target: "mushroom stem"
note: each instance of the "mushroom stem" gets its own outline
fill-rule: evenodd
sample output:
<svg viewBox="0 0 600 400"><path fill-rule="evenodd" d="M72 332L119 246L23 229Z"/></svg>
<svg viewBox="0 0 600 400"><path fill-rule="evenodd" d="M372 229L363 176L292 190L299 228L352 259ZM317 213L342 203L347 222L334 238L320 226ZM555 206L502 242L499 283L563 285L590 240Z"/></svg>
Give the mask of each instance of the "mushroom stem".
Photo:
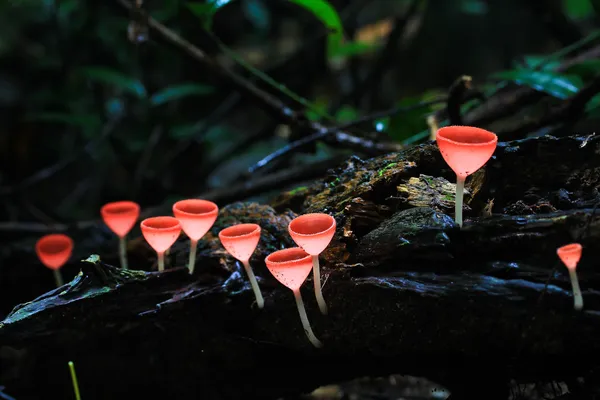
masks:
<svg viewBox="0 0 600 400"><path fill-rule="evenodd" d="M456 191L455 200L455 221L462 229L463 223L463 201L464 189L465 179L457 175Z"/></svg>
<svg viewBox="0 0 600 400"><path fill-rule="evenodd" d="M55 280L57 287L60 287L64 285L64 282L60 270L56 269L52 271L53 272Z"/></svg>
<svg viewBox="0 0 600 400"><path fill-rule="evenodd" d="M575 268L569 268L569 274L572 285L572 289L574 298L574 310L581 310L583 307L583 300L581 290L578 281L578 279Z"/></svg>
<svg viewBox="0 0 600 400"><path fill-rule="evenodd" d="M328 311L326 303L322 293L321 284L320 274L319 255L312 255L313 267L313 274L314 288L317 301L320 310L322 314L327 315Z"/></svg>
<svg viewBox="0 0 600 400"><path fill-rule="evenodd" d="M120 237L119 246L119 253L120 261L122 269L127 270L128 268L127 256L126 251L127 251L126 242L126 236L122 236L124 237Z"/></svg>
<svg viewBox="0 0 600 400"><path fill-rule="evenodd" d="M256 300L258 307L262 309L264 306L264 300L255 276L249 264L249 260L245 260L241 262L243 264L249 279L252 288L255 295Z"/></svg>
<svg viewBox="0 0 600 400"><path fill-rule="evenodd" d="M189 262L188 267L190 275L192 275L194 271L196 258L197 247L198 241L196 240L191 240L190 243L191 248L190 246Z"/></svg>
<svg viewBox="0 0 600 400"><path fill-rule="evenodd" d="M310 341L315 347L320 348L324 346L315 335L309 323L304 304L301 296L300 289L293 290L293 291L297 306L300 317L305 333Z"/></svg>
<svg viewBox="0 0 600 400"><path fill-rule="evenodd" d="M165 257L165 252L156 253L158 254L158 271L160 272L164 271L165 264L164 255Z"/></svg>

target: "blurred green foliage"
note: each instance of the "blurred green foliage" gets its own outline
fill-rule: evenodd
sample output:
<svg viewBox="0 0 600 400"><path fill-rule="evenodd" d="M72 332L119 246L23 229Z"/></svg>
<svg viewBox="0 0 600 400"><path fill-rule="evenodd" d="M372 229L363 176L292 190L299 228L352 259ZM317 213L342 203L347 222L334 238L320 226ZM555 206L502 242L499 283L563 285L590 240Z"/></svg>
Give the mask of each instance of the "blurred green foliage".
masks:
<svg viewBox="0 0 600 400"><path fill-rule="evenodd" d="M227 80L181 52L154 33L135 35L139 43L130 40L136 16L124 10L116 0L26 0L0 2L0 102L3 120L0 132L0 192L9 193L0 216L21 219L40 218L32 206L23 211L24 197L50 221L95 217L102 202L124 198L136 199L144 205L159 203L170 196L191 196L215 186L224 186L245 179L244 171L251 164L286 142L275 133L278 121L265 114L256 101L239 96ZM347 123L379 109L410 106L444 95L456 69L475 74L477 86L491 87L508 82L530 86L554 96L554 103L574 95L600 71L599 60L582 62L558 74L554 69L568 54L560 51L550 58L539 53L558 48L553 40L539 41L529 52L499 56L485 68L479 66L478 49L489 45L482 41L463 46L464 28L469 38L478 38L481 32L464 21L480 22L483 27L502 17L498 10L525 7L517 1L459 0L448 15L448 4L440 0L420 1L421 6L410 27L413 32L395 46L387 68L377 76L379 83L365 99L345 95L370 72L387 40L357 41L356 31L369 24L390 23L390 16L402 15L412 0L366 2L343 0L210 0L196 1L168 0L143 4L149 15L295 109L306 111L308 119L328 123ZM439 108L440 104L378 119L361 126L357 133L365 130L385 133L393 140L409 143L427 138L426 116ZM566 14L587 33L596 20L596 0L569 0L561 3ZM74 161L25 188L15 189L24 181L72 157ZM459 53L467 46L475 58L444 57L438 45ZM444 18L456 31L436 31ZM600 112L598 96L588 106L588 112ZM325 157L337 150L316 152ZM418 79L411 71L423 71Z"/></svg>

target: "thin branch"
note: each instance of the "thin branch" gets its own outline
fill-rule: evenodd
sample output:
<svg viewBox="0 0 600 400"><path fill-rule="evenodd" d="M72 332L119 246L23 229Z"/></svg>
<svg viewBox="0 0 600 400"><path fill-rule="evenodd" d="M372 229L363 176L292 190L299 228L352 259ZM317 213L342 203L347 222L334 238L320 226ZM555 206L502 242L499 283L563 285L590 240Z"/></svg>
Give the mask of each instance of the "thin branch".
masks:
<svg viewBox="0 0 600 400"><path fill-rule="evenodd" d="M409 105L410 106L397 106L387 110L380 111L370 114L362 116L354 120L343 123L337 126L338 129L345 130L360 125L373 122L380 119L391 117L396 115L413 111L419 109L447 102L448 96L442 96L438 98Z"/></svg>
<svg viewBox="0 0 600 400"><path fill-rule="evenodd" d="M143 15L147 23L148 27L160 34L163 38L195 59L201 62L211 69L215 73L225 76L240 92L250 96L252 99L257 100L272 114L289 123L294 123L297 117L297 113L291 109L277 98L259 88L251 82L215 60L200 49L148 15ZM144 13L144 11L135 9L131 3L127 0L117 0L120 4L128 10Z"/></svg>

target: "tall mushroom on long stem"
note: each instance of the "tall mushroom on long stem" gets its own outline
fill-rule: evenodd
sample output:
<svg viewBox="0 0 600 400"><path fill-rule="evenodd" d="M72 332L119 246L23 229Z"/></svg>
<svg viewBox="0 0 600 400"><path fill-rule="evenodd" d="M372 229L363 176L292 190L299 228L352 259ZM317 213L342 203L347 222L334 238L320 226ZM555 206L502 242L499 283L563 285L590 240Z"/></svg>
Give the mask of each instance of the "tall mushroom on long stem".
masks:
<svg viewBox="0 0 600 400"><path fill-rule="evenodd" d="M574 310L580 310L583 308L583 299L576 272L576 268L582 254L582 246L578 243L573 243L561 247L557 249L557 255L568 269L573 291L574 301Z"/></svg>
<svg viewBox="0 0 600 400"><path fill-rule="evenodd" d="M294 242L312 256L313 268L313 277L315 294L321 312L325 315L329 312L322 293L320 274L319 256L330 243L335 233L336 227L336 221L332 216L322 213L313 213L299 216L289 223L288 230Z"/></svg>
<svg viewBox="0 0 600 400"><path fill-rule="evenodd" d="M284 285L293 291L301 321L306 335L311 343L318 348L322 347L323 345L313 332L309 322L301 295L300 288L306 279L313 265L311 256L301 248L297 247L273 252L266 257L265 262L266 266L276 279Z"/></svg>
<svg viewBox="0 0 600 400"><path fill-rule="evenodd" d="M497 136L492 132L479 128L467 126L449 126L438 129L436 139L439 149L444 159L449 166L456 174L457 178L455 202L455 221L461 228L463 225L463 202L464 186L467 176L473 173L483 166L490 159L496 148L498 140Z"/></svg>

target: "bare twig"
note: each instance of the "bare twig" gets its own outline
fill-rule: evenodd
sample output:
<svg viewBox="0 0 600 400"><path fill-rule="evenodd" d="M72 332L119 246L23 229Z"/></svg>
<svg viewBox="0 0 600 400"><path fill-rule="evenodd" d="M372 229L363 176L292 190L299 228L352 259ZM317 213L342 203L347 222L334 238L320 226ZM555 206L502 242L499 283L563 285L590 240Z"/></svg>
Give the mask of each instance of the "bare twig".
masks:
<svg viewBox="0 0 600 400"><path fill-rule="evenodd" d="M214 72L224 76L241 92L260 102L267 111L280 118L288 122L294 122L297 116L295 112L277 98L260 89L256 85L215 60L203 51L173 31L151 17L147 15L142 15L147 22L148 27L159 33L163 38L195 59L201 62L208 67ZM127 0L117 0L122 6L131 11L136 11L131 3ZM137 10L142 13L145 11Z"/></svg>

